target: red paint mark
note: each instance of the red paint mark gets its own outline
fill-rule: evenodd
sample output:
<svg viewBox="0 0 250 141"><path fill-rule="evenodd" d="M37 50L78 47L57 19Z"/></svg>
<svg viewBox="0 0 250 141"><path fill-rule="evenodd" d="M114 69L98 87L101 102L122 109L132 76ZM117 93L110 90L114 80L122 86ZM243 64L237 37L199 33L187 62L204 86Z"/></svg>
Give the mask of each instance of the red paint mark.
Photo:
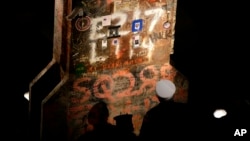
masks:
<svg viewBox="0 0 250 141"><path fill-rule="evenodd" d="M141 84L140 89L132 91L134 87L135 83L135 78L132 73L127 70L120 70L116 72L112 75L112 79L109 75L102 75L98 77L94 84L93 88L95 97L103 99L107 99L111 101L115 101L115 98L121 98L129 96L139 95L143 93L146 89L147 93L154 92L155 88L156 81L158 81L159 77L159 72L155 66L151 65L146 67L139 73L140 79L143 83ZM77 91L82 92L85 94L83 98L79 101L76 99L72 99L73 104L74 103L78 103L78 102L82 103L86 101L90 98L91 94L91 90L86 87L82 86L80 86L80 83L87 82L91 81L91 78L85 77L76 80L73 85L74 90ZM129 82L129 84L128 88L117 94L113 96L112 93L115 86L114 85L113 79L115 79L119 77L124 77L128 78ZM176 72L173 68L169 63L165 63L160 69L160 75L162 79L166 79L173 80L176 74ZM147 72L148 74L146 75L143 73Z"/></svg>
<svg viewBox="0 0 250 141"><path fill-rule="evenodd" d="M151 98L151 100L155 102L159 102L159 100L157 96L155 95L154 94Z"/></svg>
<svg viewBox="0 0 250 141"><path fill-rule="evenodd" d="M86 82L90 82L91 78L85 77L78 79L76 81L75 80L73 84L73 88L76 92L77 91L84 93L84 95L81 99L80 102L82 103L88 101L91 95L91 93L90 89L86 88L88 87L80 86L80 83Z"/></svg>
<svg viewBox="0 0 250 141"><path fill-rule="evenodd" d="M87 71L90 72L94 72L96 69L96 67L92 66L91 66L87 68Z"/></svg>
<svg viewBox="0 0 250 141"><path fill-rule="evenodd" d="M128 78L130 83L128 88L117 94L115 95L119 98L125 97L127 96L131 96L132 93L131 92L135 84L135 79L134 77L129 71L125 70L122 70L118 71L114 74L113 74L112 78L114 79L118 77L124 77Z"/></svg>
<svg viewBox="0 0 250 141"><path fill-rule="evenodd" d="M150 107L150 100L148 98L144 99L144 101L145 109L149 109Z"/></svg>
<svg viewBox="0 0 250 141"><path fill-rule="evenodd" d="M107 4L111 4L113 1L114 0L107 0Z"/></svg>
<svg viewBox="0 0 250 141"><path fill-rule="evenodd" d="M141 127L143 116L140 114L134 114L132 118L132 122L135 130L135 134L136 132L138 134Z"/></svg>
<svg viewBox="0 0 250 141"><path fill-rule="evenodd" d="M181 102L187 102L188 98L188 91L185 89L181 87L179 89L178 87L177 93L179 94L174 95L173 99L176 101Z"/></svg>
<svg viewBox="0 0 250 141"><path fill-rule="evenodd" d="M123 110L123 114L131 114L133 112L132 109L132 105L133 107L131 99L130 99L126 101L124 106L125 106Z"/></svg>
<svg viewBox="0 0 250 141"><path fill-rule="evenodd" d="M91 24L90 25L91 21L90 17L86 16L85 17L77 18L76 23L75 21L75 26L78 31L85 31L89 29Z"/></svg>
<svg viewBox="0 0 250 141"><path fill-rule="evenodd" d="M121 60L117 60L113 62L107 64L103 64L96 68L96 67L91 66L88 68L88 72L92 72L98 70L102 70L115 69L119 68L133 65L142 63L149 60L146 59L148 58L134 58L136 59L128 60L127 60L123 62Z"/></svg>
<svg viewBox="0 0 250 141"><path fill-rule="evenodd" d="M133 105L131 108L132 111L137 111L141 108L139 106Z"/></svg>
<svg viewBox="0 0 250 141"><path fill-rule="evenodd" d="M101 77L100 75L94 84L93 88L95 97L100 98L104 99L103 98L110 100L110 101L114 101L114 97L112 96L113 86L113 82L112 78L108 75L101 75ZM100 92L101 91L103 92Z"/></svg>
<svg viewBox="0 0 250 141"><path fill-rule="evenodd" d="M139 90L136 90L132 92L132 95L139 95L143 93L146 88L147 92L149 92L149 93L154 91L155 90L155 86L157 79L158 81L159 73L156 68L152 65L150 66L148 66L143 69L140 73L139 76L140 76L140 80L142 80L143 84L141 86ZM151 78L149 78L145 77L144 72L147 71L151 73Z"/></svg>
<svg viewBox="0 0 250 141"><path fill-rule="evenodd" d="M113 116L117 115L121 114L121 113L120 109L117 108L114 103L110 104L108 106L111 116L110 114L111 118L113 114Z"/></svg>
<svg viewBox="0 0 250 141"><path fill-rule="evenodd" d="M161 68L160 70L161 74L161 78L163 79L167 79L173 81L175 76L176 76L176 70L174 70L172 66L168 63L165 63Z"/></svg>

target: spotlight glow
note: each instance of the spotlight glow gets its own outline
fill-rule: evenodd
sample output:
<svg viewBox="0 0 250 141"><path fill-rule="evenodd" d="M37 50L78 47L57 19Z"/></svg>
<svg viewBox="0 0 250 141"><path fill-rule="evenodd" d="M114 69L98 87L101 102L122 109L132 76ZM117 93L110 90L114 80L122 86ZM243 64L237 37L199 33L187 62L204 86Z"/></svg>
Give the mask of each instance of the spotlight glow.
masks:
<svg viewBox="0 0 250 141"><path fill-rule="evenodd" d="M24 98L28 100L29 102L29 92L27 92L24 94Z"/></svg>
<svg viewBox="0 0 250 141"><path fill-rule="evenodd" d="M225 109L216 109L213 114L214 117L217 118L221 118L227 115L227 113Z"/></svg>

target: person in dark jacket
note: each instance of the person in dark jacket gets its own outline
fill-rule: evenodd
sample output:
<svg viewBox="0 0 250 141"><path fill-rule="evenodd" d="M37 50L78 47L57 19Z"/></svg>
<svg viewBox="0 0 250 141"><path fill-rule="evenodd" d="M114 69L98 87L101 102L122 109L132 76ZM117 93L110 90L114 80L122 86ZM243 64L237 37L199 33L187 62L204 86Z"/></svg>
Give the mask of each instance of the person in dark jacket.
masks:
<svg viewBox="0 0 250 141"><path fill-rule="evenodd" d="M154 138L156 140L160 140L175 139L184 138L188 136L188 109L186 104L184 103L178 103L172 100L176 90L175 84L172 81L168 80L161 80L156 83L156 93L159 99L160 103L151 109L145 114L142 125L140 130L139 137L140 141L142 141Z"/></svg>
<svg viewBox="0 0 250 141"><path fill-rule="evenodd" d="M121 114L123 115L119 115L115 117L114 118L115 122L116 120L116 128L118 133L117 136L118 136L122 139L119 140L130 141L137 141L138 139L137 135L134 133L134 129L132 119L133 115L131 114Z"/></svg>
<svg viewBox="0 0 250 141"><path fill-rule="evenodd" d="M116 137L116 129L115 125L108 123L109 111L106 103L101 101L101 102L96 103L91 109L88 114L88 124L90 124L93 128L89 130L88 130L77 139L77 141L93 141L102 140L104 141L108 140L112 141L116 140L115 135Z"/></svg>

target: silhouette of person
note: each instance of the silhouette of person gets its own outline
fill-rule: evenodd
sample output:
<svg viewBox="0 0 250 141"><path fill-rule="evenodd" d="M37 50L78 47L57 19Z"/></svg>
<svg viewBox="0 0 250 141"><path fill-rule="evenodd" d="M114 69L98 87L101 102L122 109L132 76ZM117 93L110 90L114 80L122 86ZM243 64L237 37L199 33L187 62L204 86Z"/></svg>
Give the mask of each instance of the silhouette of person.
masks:
<svg viewBox="0 0 250 141"><path fill-rule="evenodd" d="M176 90L175 84L172 81L168 80L161 80L156 83L156 93L160 103L151 109L145 114L139 135L139 140L142 141L150 139L148 138L153 138L156 140L163 140L168 138L175 139L186 137L187 137L188 133L187 131L188 125L187 127L188 116L187 118L188 113L188 109L185 103L178 103L174 101L173 102L173 97Z"/></svg>
<svg viewBox="0 0 250 141"><path fill-rule="evenodd" d="M99 102L92 107L88 114L88 124L90 124L93 128L88 129L85 133L78 138L77 141L96 141L101 139L102 140L114 140L115 138L115 131L116 133L115 125L108 123L109 111L106 103L101 101L102 102Z"/></svg>
<svg viewBox="0 0 250 141"><path fill-rule="evenodd" d="M122 138L122 140L132 141L136 141L138 139L136 134L134 133L134 129L133 125L132 120L133 115L129 114L125 114L121 115L114 117L114 119L116 122L116 128L118 133L117 135Z"/></svg>

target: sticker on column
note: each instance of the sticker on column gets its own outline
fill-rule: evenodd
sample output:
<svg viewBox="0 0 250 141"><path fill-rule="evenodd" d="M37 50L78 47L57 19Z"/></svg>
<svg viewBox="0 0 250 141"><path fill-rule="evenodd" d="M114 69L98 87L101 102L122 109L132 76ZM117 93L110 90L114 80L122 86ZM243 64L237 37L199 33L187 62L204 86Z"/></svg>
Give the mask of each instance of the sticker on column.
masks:
<svg viewBox="0 0 250 141"><path fill-rule="evenodd" d="M106 49L107 47L107 39L103 39L102 42L102 49Z"/></svg>
<svg viewBox="0 0 250 141"><path fill-rule="evenodd" d="M80 63L76 65L75 69L75 73L77 77L79 77L84 73L85 73L87 69L86 68L84 64L82 63Z"/></svg>
<svg viewBox="0 0 250 141"><path fill-rule="evenodd" d="M163 27L166 29L168 29L171 25L169 21L170 15L170 11L167 11L167 18L166 16L167 20L168 21L164 22Z"/></svg>
<svg viewBox="0 0 250 141"><path fill-rule="evenodd" d="M80 12L77 14L81 17L84 16L84 12L82 8L78 11Z"/></svg>
<svg viewBox="0 0 250 141"><path fill-rule="evenodd" d="M111 15L105 15L107 16L102 16L102 26L107 26L111 25Z"/></svg>
<svg viewBox="0 0 250 141"><path fill-rule="evenodd" d="M141 31L143 26L143 22L142 19L136 19L138 20L134 20L132 23L132 32L137 32Z"/></svg>
<svg viewBox="0 0 250 141"><path fill-rule="evenodd" d="M163 25L164 28L167 29L169 28L171 24L169 23L171 22L166 21Z"/></svg>
<svg viewBox="0 0 250 141"><path fill-rule="evenodd" d="M109 28L108 37L106 38L113 38L120 37L119 32L120 25L118 26L110 26Z"/></svg>
<svg viewBox="0 0 250 141"><path fill-rule="evenodd" d="M135 35L134 37L133 35L133 46L134 48L138 48L140 45L140 36L139 35Z"/></svg>
<svg viewBox="0 0 250 141"><path fill-rule="evenodd" d="M119 42L119 40L118 39L114 39L112 43L113 45L117 46Z"/></svg>

